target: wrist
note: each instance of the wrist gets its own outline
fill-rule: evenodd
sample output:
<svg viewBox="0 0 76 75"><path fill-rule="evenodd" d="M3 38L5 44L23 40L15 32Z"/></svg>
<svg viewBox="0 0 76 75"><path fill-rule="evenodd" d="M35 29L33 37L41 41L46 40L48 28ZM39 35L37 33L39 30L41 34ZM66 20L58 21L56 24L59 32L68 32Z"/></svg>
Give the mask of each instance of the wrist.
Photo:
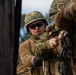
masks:
<svg viewBox="0 0 76 75"><path fill-rule="evenodd" d="M32 59L32 63L33 65L38 67L42 65L42 59L38 58L40 57L34 56Z"/></svg>

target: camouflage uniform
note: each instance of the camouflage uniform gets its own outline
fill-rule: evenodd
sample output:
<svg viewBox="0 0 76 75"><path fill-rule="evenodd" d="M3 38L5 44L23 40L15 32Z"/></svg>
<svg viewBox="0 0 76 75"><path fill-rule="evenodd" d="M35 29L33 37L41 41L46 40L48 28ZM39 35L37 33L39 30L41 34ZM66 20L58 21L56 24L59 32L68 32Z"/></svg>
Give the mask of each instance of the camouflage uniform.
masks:
<svg viewBox="0 0 76 75"><path fill-rule="evenodd" d="M36 68L35 69L35 70L34 74L36 75L35 73L38 73L36 74L41 75L39 74L43 75L44 72L44 75L63 75L59 73L58 68L58 63L60 62L59 59L62 52L61 50L64 48L61 48L61 43L59 45L57 49L52 49L49 44L48 40L46 42L45 39L46 41L45 37L44 40L43 38L44 35L45 36L46 33L42 35L40 39L36 42L35 40L33 45L33 43L31 43L32 50L32 54L38 56L42 59L43 59L43 69L42 67ZM58 29L59 30L63 30L63 29L67 30L67 29L71 30L70 28L73 27L72 29L73 29L72 32L73 37L72 41L74 42L73 45L74 43L73 48L73 54L70 54L70 55L67 60L70 65L70 67L72 70L73 72L74 70L73 74L72 74L71 69L70 71L68 67L68 72L69 70L68 74L66 75L76 75L76 57L75 48L76 50L75 41L76 41L75 38L76 38L75 35L76 31L75 30L76 19L74 17L76 16L75 12L76 14L76 7L75 9L76 2L72 3L74 2L72 2L68 4L61 10L63 11L59 11L56 16L55 20L55 24L53 26L49 27L48 31L47 32L49 36L50 37L50 36L52 37L55 31L56 33ZM22 56L23 64L25 64L25 66L32 66L31 62L30 60L30 56L29 55L31 54L28 54L30 52L27 52L27 54L28 56L25 57L28 57L29 57L28 60L27 58L25 62L24 58L25 59L24 55ZM61 62L60 66L61 66L60 68L64 67L64 62ZM20 51L22 49L22 51L26 51L23 49L21 47ZM62 69L60 69L60 72L62 72ZM32 40L34 39L29 40L32 42L33 42ZM26 43L26 47L30 48L27 46L27 45ZM72 9L72 5L74 5L73 7ZM24 53L22 52L19 53L23 53L21 55ZM51 31L52 28L52 33ZM47 38L47 40L48 39L50 38ZM67 37L66 39L68 40ZM23 45L22 46L24 49ZM70 50L71 52L71 47ZM67 74L62 74L65 75ZM68 11L68 15L67 13ZM46 34L46 38L47 36ZM60 42L62 41L58 41ZM24 54L26 55L26 53ZM74 26L71 26L72 25Z"/></svg>
<svg viewBox="0 0 76 75"><path fill-rule="evenodd" d="M70 35L67 36L65 39L63 39L62 41L66 40L68 45L70 46L70 48L68 48L69 53L68 54L67 56L68 56L68 59L70 60L69 62L70 62L70 65L72 69L73 74L71 74L70 73L68 75L76 75L76 45L75 42L76 42L76 34L75 33L76 33L76 29L75 29L76 28L76 0L71 1L70 3L67 4L66 6L62 9L62 11L59 12L59 13L58 12L56 18L55 18L55 23L58 30L67 30L69 32ZM68 43L70 43L69 45ZM64 45L65 45L65 42ZM70 36L70 37L69 36ZM69 38L68 37L69 37Z"/></svg>
<svg viewBox="0 0 76 75"><path fill-rule="evenodd" d="M39 37L31 37L30 39L25 41L20 45L20 47L19 47L19 54L20 54L21 61L20 60L17 67L17 74L20 74L23 75L24 73L25 75L31 75L31 68L35 66L32 63L31 60L34 57L34 51L33 51L34 49L33 48L36 43L38 43L40 41L40 38ZM35 69L34 75L41 75L41 74L39 74L42 70L40 71L40 67L37 67ZM48 43L46 42L46 43ZM47 45L48 46L48 45ZM22 73L22 74L21 73Z"/></svg>
<svg viewBox="0 0 76 75"><path fill-rule="evenodd" d="M33 52L34 52L33 49L34 45L38 42L40 41L40 36L35 36L31 35L31 38L30 38L22 43L20 44L19 49L19 59L17 64L17 68L15 69L17 69L16 74L19 75L32 75L31 72L32 74L32 70L34 67L35 69L34 75L43 75L41 74L40 73L40 67L36 67L36 69L35 66L33 64L31 59L35 56ZM33 22L38 21L42 21L46 24L44 25L47 25L47 22L45 18L42 14L43 13L41 13L37 11L32 11L34 12L30 12L30 13L26 15L25 19L25 23L27 31L30 32L28 30L28 26ZM44 39L45 39L45 38L44 37Z"/></svg>
<svg viewBox="0 0 76 75"><path fill-rule="evenodd" d="M54 12L53 13L51 9L50 16L53 14L55 14L55 24L53 26L49 27L48 31L49 37L52 37L52 34L56 32L57 31L63 30L67 30L69 34L64 38L60 41L59 42L59 46L55 49L51 49L49 44L48 41L48 40L43 42L37 43L34 48L34 52L36 56L40 56L39 57L44 59L44 61L43 66L45 67L44 70L46 67L46 73L44 74L48 75L47 73L49 72L49 75L72 75L76 75L76 43L75 45L76 39L76 33L75 35L76 31L76 24L75 26L76 22L76 2L75 0L70 2L69 2L66 4L65 5L63 4L62 1L68 1L66 0L54 0L54 2L60 1L60 4L59 2L54 4L59 4L58 3L61 5L64 5L64 6L65 7L59 8L59 6L55 8L56 9L58 8L58 10ZM45 59L45 55L48 55L46 54L51 55L47 58L49 59ZM48 63L48 64L46 63L47 61ZM49 62L50 59L50 64ZM57 5L55 5L56 7ZM48 66L49 64L49 68ZM51 54L48 54L49 53Z"/></svg>
<svg viewBox="0 0 76 75"><path fill-rule="evenodd" d="M61 49L61 44L58 45L56 49L51 48L50 44L49 43L49 39L52 38L57 38L59 33L61 32L57 30L55 30L55 25L50 26L52 27L48 27L46 28L46 32L44 32L40 37L40 41L39 39L38 43L36 43L33 49L33 54L34 52L35 56L37 56L42 59L43 59L42 63L42 67L41 71L43 71L43 75L60 75L57 70L57 68L56 61L58 64L57 60L58 62L58 57L56 56L59 56L59 52L60 54L62 47ZM55 74L55 68L57 72ZM60 42L62 41L58 41L58 43Z"/></svg>

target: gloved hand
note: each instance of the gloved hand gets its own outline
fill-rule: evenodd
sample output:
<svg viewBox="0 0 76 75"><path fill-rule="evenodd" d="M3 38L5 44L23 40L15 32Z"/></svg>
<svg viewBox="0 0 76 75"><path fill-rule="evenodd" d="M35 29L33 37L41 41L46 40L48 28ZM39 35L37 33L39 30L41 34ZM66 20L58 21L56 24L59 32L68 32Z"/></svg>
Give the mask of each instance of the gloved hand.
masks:
<svg viewBox="0 0 76 75"><path fill-rule="evenodd" d="M33 61L34 65L38 67L42 65L42 59L38 58L40 57L35 56L33 59Z"/></svg>

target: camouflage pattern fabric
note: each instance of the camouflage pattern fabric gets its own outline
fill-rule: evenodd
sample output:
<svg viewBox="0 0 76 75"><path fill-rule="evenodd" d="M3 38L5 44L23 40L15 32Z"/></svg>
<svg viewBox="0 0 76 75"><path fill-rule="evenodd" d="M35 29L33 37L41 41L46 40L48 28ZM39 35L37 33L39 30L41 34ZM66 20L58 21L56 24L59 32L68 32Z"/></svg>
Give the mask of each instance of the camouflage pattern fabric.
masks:
<svg viewBox="0 0 76 75"><path fill-rule="evenodd" d="M50 7L49 15L51 16L52 14L56 14L59 10L58 9L65 6L68 2L69 3L70 0L53 0L53 1Z"/></svg>
<svg viewBox="0 0 76 75"><path fill-rule="evenodd" d="M46 55L53 55L48 57L51 59L49 61L46 57L46 61L49 62L47 66L46 64L47 69L46 67L46 75L61 75L58 70L58 63L59 57L61 52L58 51L63 49L60 48L62 48L60 44L62 43L60 41L59 43L60 47L55 49L52 49L49 44L49 41L47 40L45 39L48 39L49 38L45 38L43 39L41 37L41 41L40 43L40 39L30 38L31 39L27 40L20 45L19 49L19 53L21 58L21 62L27 67L29 66L30 67L34 66L33 65L31 61L31 60L34 54L35 55L36 55L40 57L44 57L42 58L45 59ZM70 52L69 55L70 53L70 58L68 57L67 61L69 64L71 68L71 70L69 73L68 71L70 69L67 69L67 70L68 73L63 75L75 75L76 75L76 1L75 1L73 2L72 2L67 6L63 9L61 10L63 11L58 12L55 17L56 17L55 20L55 26L56 26L54 30L57 28L57 30L68 30L66 29L72 30L72 34L71 32L72 38L72 42L73 42L72 46L73 50L73 52L72 56ZM35 68L36 74L34 72L34 75L43 75L43 66L40 67L39 66L36 70ZM50 31L52 30L49 30L49 34L50 36L52 32ZM69 42L67 38L66 40L67 44ZM63 62L60 64L63 65ZM40 44L40 45L37 44L41 43ZM71 49L72 48L68 49L71 50ZM61 68L60 72L62 70ZM72 74L70 72L72 71ZM44 62L43 64L45 65ZM70 27L71 25L71 29ZM46 40L44 41L44 39ZM49 64L49 68L48 66ZM64 44L65 46L65 43ZM35 46L37 47L34 47ZM48 54L49 53L51 54ZM62 69L62 66L61 67Z"/></svg>
<svg viewBox="0 0 76 75"><path fill-rule="evenodd" d="M37 11L32 11L34 12L31 12L25 16L25 23L26 27L31 23L38 20L43 20L46 24L47 26L47 22L43 14Z"/></svg>
<svg viewBox="0 0 76 75"><path fill-rule="evenodd" d="M31 75L31 68L30 67L26 67L21 61L19 55L18 57L16 70L16 74L19 75Z"/></svg>
<svg viewBox="0 0 76 75"><path fill-rule="evenodd" d="M25 20L23 21L25 21L25 25L27 30L27 32L29 32L28 27L30 24L34 22L39 20L44 22L47 27L48 24L44 16L41 12L37 11L33 11L29 13L25 16Z"/></svg>

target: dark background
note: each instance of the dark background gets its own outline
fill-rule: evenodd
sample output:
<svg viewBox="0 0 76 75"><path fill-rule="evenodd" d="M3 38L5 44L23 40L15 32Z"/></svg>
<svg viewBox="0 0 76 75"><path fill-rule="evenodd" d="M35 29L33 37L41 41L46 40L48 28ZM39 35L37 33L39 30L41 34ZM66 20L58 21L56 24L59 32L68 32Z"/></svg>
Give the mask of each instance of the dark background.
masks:
<svg viewBox="0 0 76 75"><path fill-rule="evenodd" d="M19 35L20 25L21 17L20 19L21 15L21 0L0 0L0 75L16 75L16 68L17 56L19 41L18 42L19 39Z"/></svg>

